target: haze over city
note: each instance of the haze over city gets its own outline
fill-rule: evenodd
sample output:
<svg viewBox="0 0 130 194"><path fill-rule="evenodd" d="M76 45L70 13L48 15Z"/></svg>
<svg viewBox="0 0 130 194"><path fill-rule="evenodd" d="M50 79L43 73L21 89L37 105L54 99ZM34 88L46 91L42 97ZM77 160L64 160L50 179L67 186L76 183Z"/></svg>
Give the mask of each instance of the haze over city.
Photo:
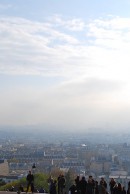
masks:
<svg viewBox="0 0 130 194"><path fill-rule="evenodd" d="M130 58L129 54L130 48L130 0L90 0L92 1L84 0L21 0L5 0L0 2L0 94L0 126L20 130L25 126L43 130L60 130L80 132L84 131L103 132L121 131L125 132L129 131L130 125L130 78L129 74L130 70Z"/></svg>

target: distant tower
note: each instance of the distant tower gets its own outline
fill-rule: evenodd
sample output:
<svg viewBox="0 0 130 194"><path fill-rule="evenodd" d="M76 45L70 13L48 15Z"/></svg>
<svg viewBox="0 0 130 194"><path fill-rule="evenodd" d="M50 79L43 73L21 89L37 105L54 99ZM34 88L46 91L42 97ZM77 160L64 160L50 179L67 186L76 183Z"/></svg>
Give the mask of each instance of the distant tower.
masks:
<svg viewBox="0 0 130 194"><path fill-rule="evenodd" d="M114 163L118 163L118 156L117 155L113 155L112 158L112 162Z"/></svg>

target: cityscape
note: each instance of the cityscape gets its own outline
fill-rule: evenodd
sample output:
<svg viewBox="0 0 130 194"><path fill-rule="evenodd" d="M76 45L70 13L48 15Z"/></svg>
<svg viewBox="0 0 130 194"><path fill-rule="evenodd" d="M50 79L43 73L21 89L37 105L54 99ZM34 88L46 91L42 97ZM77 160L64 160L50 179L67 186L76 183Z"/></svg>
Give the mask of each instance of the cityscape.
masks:
<svg viewBox="0 0 130 194"><path fill-rule="evenodd" d="M130 0L60 0L5 0L0 2L0 192L14 191L12 187L16 187L17 191L38 192L44 185L46 193L53 194L109 194L130 194L130 79ZM106 186L112 180L109 192ZM90 186L92 192L88 191Z"/></svg>
<svg viewBox="0 0 130 194"><path fill-rule="evenodd" d="M76 175L84 176L87 177L91 175L97 180L104 176L107 181L112 177L121 182L127 184L130 178L130 134L96 134L92 133L88 134L69 134L67 133L62 136L64 134L55 133L54 135L46 134L42 133L37 136L33 133L28 132L25 136L25 133L7 132L0 131L0 159L0 178L9 182L26 176L29 170L32 169L36 173L40 172L49 174L53 174L54 171L66 173L70 170Z"/></svg>

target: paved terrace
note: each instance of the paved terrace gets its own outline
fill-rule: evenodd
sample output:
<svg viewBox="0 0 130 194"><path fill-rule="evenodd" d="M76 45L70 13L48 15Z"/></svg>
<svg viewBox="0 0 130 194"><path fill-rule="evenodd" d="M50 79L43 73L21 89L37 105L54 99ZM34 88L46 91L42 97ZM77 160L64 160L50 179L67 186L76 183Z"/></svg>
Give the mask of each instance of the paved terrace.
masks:
<svg viewBox="0 0 130 194"><path fill-rule="evenodd" d="M0 194L16 194L18 192L6 191L0 191ZM21 192L21 194L26 194L26 192ZM31 192L28 192L28 194L33 194ZM33 192L35 193L34 194L39 194L37 193ZM43 194L47 194L49 193L45 193ZM42 194L42 193L41 192L41 194Z"/></svg>

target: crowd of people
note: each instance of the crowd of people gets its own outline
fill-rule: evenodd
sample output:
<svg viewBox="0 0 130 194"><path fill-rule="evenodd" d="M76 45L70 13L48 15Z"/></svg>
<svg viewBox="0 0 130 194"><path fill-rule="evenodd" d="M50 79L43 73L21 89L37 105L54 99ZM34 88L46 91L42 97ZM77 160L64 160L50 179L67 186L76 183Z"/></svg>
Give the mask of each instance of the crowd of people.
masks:
<svg viewBox="0 0 130 194"><path fill-rule="evenodd" d="M99 181L95 180L94 180L92 176L89 176L87 180L83 175L83 177L77 176L75 180L74 179L74 184L71 185L69 189L69 194L109 194L107 193L114 194L130 194L130 182L128 182L128 189L126 190L124 186L120 183L117 183L112 177L111 179L109 182L109 183L102 177ZM57 180L58 181L51 179L50 183L49 192L51 194L66 194L66 181L64 176L62 175L60 175Z"/></svg>
<svg viewBox="0 0 130 194"><path fill-rule="evenodd" d="M53 180L52 176L49 181L49 193L52 194L58 194L56 193L61 194L65 194L66 193L65 190L66 181L64 175L59 175L57 179L58 180Z"/></svg>
<svg viewBox="0 0 130 194"><path fill-rule="evenodd" d="M128 183L127 189L125 189L124 185L123 185L120 183L115 181L114 178L110 178L112 179L108 182L102 177L101 178L99 181L95 180L94 179L92 176L89 176L86 180L85 176L79 177L81 176L77 176L73 182L73 183L69 188L69 193L68 192L66 186L66 180L64 176L65 175L59 175L57 179L57 180L51 177L48 179L49 189L49 193L52 194L109 194L130 194L130 180ZM34 191L34 177L30 170L26 178L27 182L27 187L26 194L29 190L29 186L31 189L32 194ZM19 190L18 194L24 191L22 185L19 189ZM37 192L41 193L45 193L45 190L42 188ZM14 187L13 189L12 187L10 191L14 191Z"/></svg>
<svg viewBox="0 0 130 194"><path fill-rule="evenodd" d="M92 176L88 176L90 177L86 180L87 179L83 176L81 179L80 176L77 176L75 180L75 184L72 185L69 190L71 194L102 194L108 194L110 191L110 194L130 194L130 182L128 182L128 189L126 190L124 186L120 183L118 183L113 179L115 178L111 178L111 179L108 184L103 177L98 181L95 181Z"/></svg>

